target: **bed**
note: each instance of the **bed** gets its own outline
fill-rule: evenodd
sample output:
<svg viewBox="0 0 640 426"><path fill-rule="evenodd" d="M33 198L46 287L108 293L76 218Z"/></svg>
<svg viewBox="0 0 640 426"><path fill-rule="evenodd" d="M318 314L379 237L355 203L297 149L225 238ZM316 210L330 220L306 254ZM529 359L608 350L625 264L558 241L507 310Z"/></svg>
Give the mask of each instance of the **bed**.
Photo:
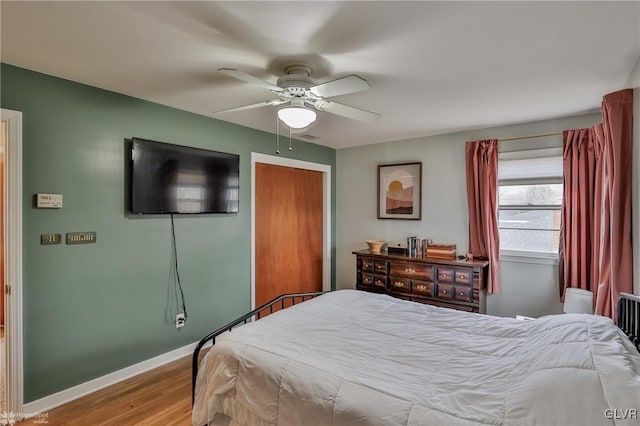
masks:
<svg viewBox="0 0 640 426"><path fill-rule="evenodd" d="M621 322L628 322L624 332L608 318L576 314L556 315L525 321L464 312L401 300L386 295L340 289L284 309L223 334L221 329L204 338L194 354L194 388L193 425L488 425L640 425L640 353L625 333L637 333L640 301L634 300L620 309ZM214 333L215 346L199 361L199 350ZM224 327L229 329L255 318L256 312L252 312Z"/></svg>

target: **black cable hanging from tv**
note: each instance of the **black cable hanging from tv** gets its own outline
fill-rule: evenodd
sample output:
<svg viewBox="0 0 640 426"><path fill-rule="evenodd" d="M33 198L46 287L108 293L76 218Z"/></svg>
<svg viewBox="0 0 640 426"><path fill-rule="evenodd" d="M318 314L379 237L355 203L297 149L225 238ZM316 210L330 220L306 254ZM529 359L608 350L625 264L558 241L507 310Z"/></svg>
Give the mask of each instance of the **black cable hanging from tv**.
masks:
<svg viewBox="0 0 640 426"><path fill-rule="evenodd" d="M175 275L179 290L181 298L182 312L184 314L185 322L188 317L188 315L185 303L185 299L183 291L181 284L178 266L178 257L176 240L175 233L174 214L172 213L170 214L171 220L172 244L173 244L175 267Z"/></svg>

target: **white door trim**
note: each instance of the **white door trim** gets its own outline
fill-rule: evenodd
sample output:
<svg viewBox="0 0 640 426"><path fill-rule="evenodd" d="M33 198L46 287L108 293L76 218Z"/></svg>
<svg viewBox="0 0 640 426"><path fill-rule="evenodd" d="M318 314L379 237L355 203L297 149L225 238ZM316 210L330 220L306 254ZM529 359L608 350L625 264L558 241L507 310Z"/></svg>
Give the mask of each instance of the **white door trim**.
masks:
<svg viewBox="0 0 640 426"><path fill-rule="evenodd" d="M323 287L323 291L327 291L331 290L331 166L329 165L310 162L288 158L253 152L251 154L251 309L255 309L255 194L255 167L256 163L261 163L323 172L323 265L322 269L323 273L322 279Z"/></svg>
<svg viewBox="0 0 640 426"><path fill-rule="evenodd" d="M5 196L4 200L5 212L4 219L5 241L5 284L11 285L11 295L6 295L2 288L5 304L7 324L5 327L7 347L7 411L21 415L23 411L23 369L22 302L22 191L22 112L5 109L0 109L0 118L7 123L7 137L5 149Z"/></svg>

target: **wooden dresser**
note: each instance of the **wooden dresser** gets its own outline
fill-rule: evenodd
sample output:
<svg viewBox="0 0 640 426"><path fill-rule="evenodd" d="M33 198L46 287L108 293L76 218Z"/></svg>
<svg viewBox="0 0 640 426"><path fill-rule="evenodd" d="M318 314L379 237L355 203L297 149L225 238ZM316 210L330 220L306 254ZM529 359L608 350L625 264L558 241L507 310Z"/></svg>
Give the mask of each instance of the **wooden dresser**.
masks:
<svg viewBox="0 0 640 426"><path fill-rule="evenodd" d="M446 260L427 258L411 257L393 254L389 255L385 252L374 254L367 249L353 252L356 256L357 266L356 289L386 294L396 297L413 301L466 311L486 313L485 287L489 262L481 260L466 261Z"/></svg>

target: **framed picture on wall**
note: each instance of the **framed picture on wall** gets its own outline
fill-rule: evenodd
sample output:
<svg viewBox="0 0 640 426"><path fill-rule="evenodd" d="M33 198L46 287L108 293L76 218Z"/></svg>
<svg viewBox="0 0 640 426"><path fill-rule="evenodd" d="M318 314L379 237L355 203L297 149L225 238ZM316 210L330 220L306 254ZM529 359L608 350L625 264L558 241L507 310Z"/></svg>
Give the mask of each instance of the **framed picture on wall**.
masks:
<svg viewBox="0 0 640 426"><path fill-rule="evenodd" d="M382 165L378 165L378 219L388 219L421 220L421 182L422 162L416 162L414 163L409 163Z"/></svg>

